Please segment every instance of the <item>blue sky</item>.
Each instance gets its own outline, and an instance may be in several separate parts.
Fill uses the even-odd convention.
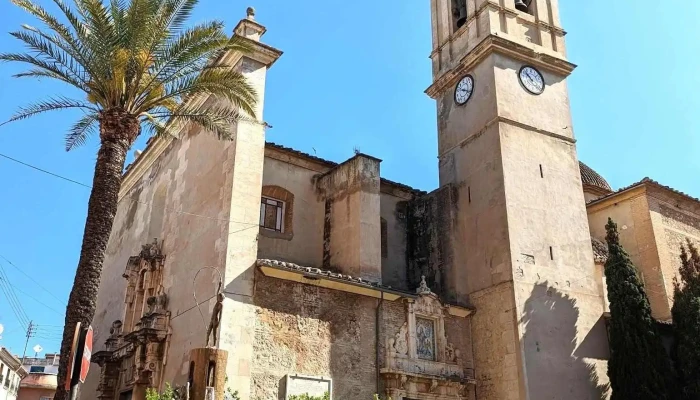
[[[429,0],[324,2],[317,0],[291,1],[266,0],[232,1],[202,0],[192,21],[223,19],[231,31],[249,4],[256,7],[258,21],[269,27],[265,42],[286,52],[269,73],[264,119],[274,127],[267,132],[269,140],[339,162],[353,155],[353,147],[382,159],[382,176],[428,191],[437,186],[435,103],[423,93],[432,80],[429,58],[431,47]],[[640,2],[600,0],[579,1],[561,0],[562,18],[567,36],[568,58],[579,66],[568,82],[580,158],[605,176],[615,189],[648,176],[694,196],[700,196],[700,127],[696,116],[700,107],[700,3],[677,0]],[[59,328],[78,257],[89,190],[0,158],[0,256],[0,263],[17,292],[28,318],[39,324],[39,337],[30,339],[29,348],[39,343],[47,351],[59,350]],[[63,151],[63,135],[76,115],[72,113],[54,113],[0,127],[0,153],[90,185],[97,146],[96,140],[70,154]],[[18,65],[0,65],[0,120],[6,120],[17,107],[52,94],[71,94],[63,86],[45,81],[20,80],[9,77],[20,69]],[[0,51],[18,51],[18,42],[5,33],[33,20],[6,0],[0,3]],[[23,330],[4,297],[0,297],[0,323],[6,327],[0,344],[20,354],[24,343]],[[142,148],[146,138],[141,138],[134,148]],[[38,1],[54,11],[48,0]]]

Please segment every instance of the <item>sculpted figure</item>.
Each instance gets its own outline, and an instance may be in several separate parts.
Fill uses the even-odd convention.
[[[451,343],[447,343],[445,350],[445,358],[447,362],[453,362],[455,359],[455,351],[454,347]]]
[[[122,330],[122,325],[123,325],[121,320],[118,320],[114,321],[111,328],[110,329],[110,335],[113,336],[117,336],[121,334]]]
[[[397,353],[401,355],[406,355],[408,351],[408,344],[407,339],[408,329],[407,322],[404,322],[399,331],[395,336],[395,342],[394,347]]]
[[[396,353],[395,344],[395,339],[392,337],[387,340],[386,351],[387,349],[387,356],[391,357],[392,356]]]
[[[212,346],[216,346],[218,337],[218,329],[221,321],[221,317],[223,305],[223,302],[225,297],[223,293],[219,293],[217,296],[217,301],[214,308],[209,326],[207,332],[207,338],[206,342],[208,347],[210,343],[210,338],[214,337],[211,342]]]

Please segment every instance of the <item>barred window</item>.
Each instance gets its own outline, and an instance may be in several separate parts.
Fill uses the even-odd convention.
[[[264,228],[282,233],[284,232],[284,219],[285,203],[282,201],[266,197],[261,197],[260,221],[259,225]]]

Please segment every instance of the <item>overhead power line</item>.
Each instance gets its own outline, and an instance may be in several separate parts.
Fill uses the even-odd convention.
[[[23,327],[27,327],[30,321],[23,307],[21,301],[17,297],[2,264],[0,264],[0,288],[8,301],[9,306],[19,322]]]
[[[247,227],[233,230],[233,227],[229,227],[225,235],[228,237],[231,235],[251,229],[256,229],[259,227],[259,223],[250,223],[214,217],[178,210],[165,208],[163,209],[177,214],[202,218],[215,221],[226,222],[243,225],[248,225]],[[4,158],[22,165],[74,184],[91,189],[92,187],[88,185],[46,170],[8,156],[0,153],[0,157]],[[177,315],[173,319],[185,313],[190,311],[196,307],[195,305]],[[139,204],[149,205],[149,202],[144,202],[133,199],[128,199]],[[22,272],[21,270],[0,254],[0,256],[16,268]],[[187,246],[175,250],[175,253],[187,247]],[[199,235],[195,236],[195,239],[204,234],[202,231]],[[216,294],[208,299],[204,300],[204,302],[216,296]],[[221,268],[217,264],[216,268]],[[37,285],[39,284],[32,279]],[[170,253],[171,257],[174,253]],[[32,278],[27,275],[30,279]],[[44,288],[47,292],[49,291]]]
[[[38,286],[38,287],[46,292],[61,303],[61,304],[66,305],[66,303],[60,299],[50,291],[38,282],[28,274],[9,260],[4,255],[0,254],[0,258],[4,259],[4,260],[12,266]]]
[[[0,157],[2,157],[12,161],[23,165],[36,170],[53,176],[73,183],[84,187],[91,188],[90,186],[82,183],[51,172],[29,164],[8,156],[0,153]]]
[[[60,316],[64,316],[64,313],[61,312],[53,308],[41,301],[24,291],[15,285],[14,285],[10,283],[10,286],[28,298],[32,300],[46,308],[52,311]]]
[[[88,185],[46,170],[16,159],[1,153],[0,156],[12,161],[36,170],[72,183],[91,189],[93,188]],[[254,224],[209,216],[178,210],[166,208],[164,206],[164,210],[173,212],[179,214],[184,215],[204,218],[217,221],[239,223],[241,224],[258,226],[258,223]],[[141,204],[148,205],[152,203],[132,199],[128,200]]]

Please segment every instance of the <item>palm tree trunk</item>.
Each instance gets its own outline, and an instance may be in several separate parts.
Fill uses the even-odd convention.
[[[79,321],[84,328],[90,325],[94,316],[104,257],[117,209],[118,198],[127,151],[139,133],[139,124],[138,119],[126,113],[121,109],[102,111],[100,118],[100,135],[101,143],[96,162],[92,189],[88,205],[88,209],[80,257],[67,307],[64,330],[61,347],[58,375],[58,386],[54,400],[65,400],[68,396],[64,388],[75,326]]]

